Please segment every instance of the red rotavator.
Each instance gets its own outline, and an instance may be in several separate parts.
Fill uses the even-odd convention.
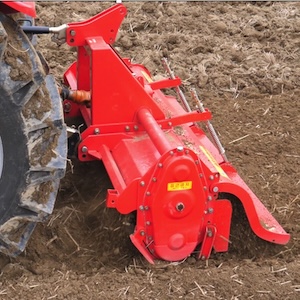
[[[244,209],[253,232],[261,238],[272,243],[285,244],[289,241],[289,236],[241,178],[226,158],[210,122],[211,114],[207,109],[201,109],[202,104],[194,92],[193,96],[198,102],[198,109],[192,112],[179,87],[181,82],[166,65],[171,77],[154,82],[150,73],[143,65],[132,63],[130,59],[121,57],[112,46],[116,38],[118,30],[126,14],[125,5],[117,4],[86,21],[68,24],[59,33],[60,41],[78,49],[78,58],[63,75],[67,88],[62,90],[64,115],[67,123],[75,117],[82,118],[85,125],[78,138],[70,152],[76,152],[80,161],[102,160],[114,187],[108,190],[106,204],[124,214],[136,212],[136,227],[130,237],[133,243],[151,264],[156,258],[171,261],[181,260],[196,252],[200,259],[208,259],[213,248],[216,252],[227,251],[230,238],[230,230],[233,201],[240,201]],[[161,90],[175,88],[179,96],[177,100],[174,96],[165,95]],[[200,127],[199,123],[206,125],[214,138],[210,139]]]

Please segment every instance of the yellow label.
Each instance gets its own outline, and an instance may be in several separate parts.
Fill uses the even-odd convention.
[[[151,77],[144,71],[141,71],[142,74],[147,81],[148,83],[152,83],[153,81]]]
[[[222,168],[220,166],[211,153],[206,149],[202,146],[200,146],[201,151],[204,153],[207,158],[212,164],[220,175],[224,177],[229,179],[229,178]]]
[[[174,191],[187,190],[192,189],[192,181],[183,181],[181,182],[172,182],[168,183],[167,188],[168,191]]]

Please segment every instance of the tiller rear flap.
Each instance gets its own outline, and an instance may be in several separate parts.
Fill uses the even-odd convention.
[[[182,107],[175,97],[165,95],[161,89],[174,88],[181,94],[179,87],[181,81],[171,73],[169,78],[154,82],[150,73],[144,66],[132,63],[129,59],[121,58],[111,46],[115,39],[119,27],[126,13],[125,6],[118,4],[85,22],[69,24],[66,33],[66,40],[69,45],[78,47],[78,60],[65,72],[65,81],[70,89],[69,94],[74,96],[64,100],[65,118],[80,116],[84,119],[86,127],[77,146],[77,153],[80,161],[102,160],[115,188],[107,191],[107,206],[116,209],[123,214],[136,213],[136,225],[134,231],[130,237],[133,243],[151,264],[155,258],[171,261],[183,260],[197,249],[199,258],[208,259],[213,248],[216,252],[228,251],[232,210],[230,195],[237,197],[242,203],[252,229],[259,237],[273,243],[284,244],[289,241],[289,236],[245,183],[226,159],[220,148],[206,136],[196,123],[203,122],[210,125],[211,113],[205,109],[194,111]],[[85,96],[77,99],[78,104],[68,99],[76,100],[82,91]]]

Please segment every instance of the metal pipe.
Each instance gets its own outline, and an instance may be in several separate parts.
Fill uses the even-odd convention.
[[[206,121],[205,123],[214,143],[218,149],[221,155],[225,162],[228,162],[228,160],[225,154],[225,150],[222,145],[214,128],[210,121]],[[193,97],[196,101],[199,109],[201,113],[205,112],[205,109],[202,102],[200,100],[195,89],[193,88],[192,87],[191,92]]]
[[[165,134],[156,121],[153,117],[149,110],[145,108],[143,108],[138,111],[137,115],[140,122],[143,126],[154,144],[159,152],[163,155],[163,154],[172,149],[172,147],[166,138]]]
[[[187,112],[191,112],[192,111],[188,102],[184,94],[181,89],[177,86],[175,88],[178,96],[180,99]],[[171,69],[168,62],[167,58],[162,58],[162,61],[164,65],[167,72],[168,72],[171,79],[175,79],[176,77],[174,73]]]

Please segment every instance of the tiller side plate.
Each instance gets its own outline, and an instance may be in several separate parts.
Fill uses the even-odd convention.
[[[181,82],[177,77],[153,82],[148,70],[142,65],[134,64],[128,59],[121,58],[111,46],[126,12],[126,8],[119,4],[85,22],[69,24],[66,38],[68,45],[78,47],[78,60],[65,72],[65,83],[73,90],[81,90],[90,91],[89,104],[76,104],[68,100],[64,101],[65,117],[82,116],[87,127],[81,134],[81,140],[78,146],[78,156],[81,161],[102,160],[107,170],[114,188],[107,191],[107,206],[116,209],[124,215],[136,211],[136,222],[135,231],[130,237],[134,244],[149,262],[153,263],[155,258],[171,261],[183,260],[197,249],[199,258],[208,259],[213,248],[216,252],[228,251],[232,210],[231,202],[222,195],[233,195],[239,199],[243,205],[252,229],[259,237],[273,243],[284,244],[289,241],[289,236],[240,177],[230,163],[224,161],[218,150],[196,123],[208,121],[211,117],[209,110],[186,112],[174,97],[165,95],[160,90],[179,86]]]

